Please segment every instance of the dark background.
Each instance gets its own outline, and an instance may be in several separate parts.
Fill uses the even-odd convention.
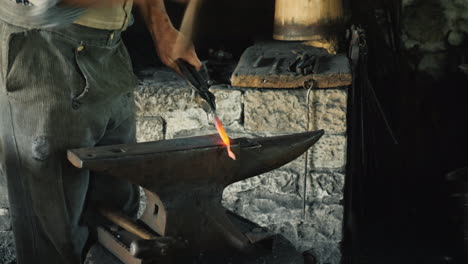
[[[217,50],[222,49],[228,51],[238,58],[246,48],[253,44],[255,40],[262,39],[271,39],[273,30],[274,12],[274,0],[206,0],[200,12],[194,40],[198,55],[202,59],[207,59],[209,50],[213,49]],[[125,36],[125,41],[130,52],[136,69],[160,65],[153,47],[151,39],[137,11],[134,11],[135,22],[134,26],[130,27]],[[185,9],[186,5],[170,1],[166,1],[166,7],[169,15],[175,27],[179,28]]]
[[[458,168],[468,166],[468,132],[467,128],[468,118],[468,79],[455,67],[462,62],[467,62],[468,52],[468,42],[448,50],[449,58],[442,77],[436,79],[426,73],[419,72],[411,66],[418,53],[401,49],[400,41],[402,17],[400,1],[388,0],[348,0],[351,13],[350,23],[359,24],[366,30],[369,49],[367,63],[361,67],[369,76],[369,82],[362,76],[357,79],[350,93],[349,142],[347,180],[345,194],[345,239],[343,243],[346,263],[454,263],[460,250],[457,225],[457,218],[460,214],[450,197],[450,187],[444,177],[447,173]],[[260,39],[271,39],[273,27],[274,0],[209,0],[203,10],[194,43],[201,58],[206,59],[210,49],[222,49],[231,53],[238,59],[244,49]],[[160,65],[150,39],[136,12],[136,24],[125,34],[125,40],[133,59],[135,70]],[[168,2],[167,9],[175,25],[179,25],[185,5]],[[387,126],[375,100],[379,101],[389,125]],[[391,137],[392,132],[398,144]]]

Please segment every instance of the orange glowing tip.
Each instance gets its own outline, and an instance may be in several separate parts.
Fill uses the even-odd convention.
[[[215,115],[213,115],[216,128],[224,144],[226,145],[229,157],[234,160],[236,160],[236,156],[232,150],[231,149],[230,140],[221,122],[217,116]]]

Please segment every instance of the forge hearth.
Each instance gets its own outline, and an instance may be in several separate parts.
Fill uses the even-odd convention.
[[[270,233],[259,230],[259,226],[227,211],[221,204],[223,190],[229,185],[275,169],[288,163],[301,155],[320,139],[324,132],[318,131],[291,135],[250,139],[244,138],[232,140],[232,148],[238,160],[231,160],[227,155],[227,149],[220,139],[218,135],[204,136],[145,143],[70,150],[67,155],[73,165],[79,168],[102,172],[128,181],[143,187],[148,198],[146,210],[137,223],[120,216],[112,220],[127,231],[113,231],[104,227],[98,230],[99,242],[126,264],[143,263],[185,263],[198,258],[200,254],[206,255],[210,263],[218,263],[220,255],[224,260],[236,263],[257,263],[261,260],[270,263],[286,264],[303,263],[302,257],[284,238],[276,237]],[[104,210],[100,209],[105,215],[112,214]]]

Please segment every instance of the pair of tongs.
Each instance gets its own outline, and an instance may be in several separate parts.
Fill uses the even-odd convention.
[[[231,147],[230,139],[227,134],[220,120],[216,114],[216,109],[215,96],[209,90],[211,82],[204,78],[201,72],[196,70],[193,66],[184,60],[178,59],[176,62],[183,76],[193,89],[197,92],[200,97],[206,101],[209,106],[216,128],[224,144],[226,145],[228,154],[231,159],[236,160],[236,156]]]
[[[191,64],[182,59],[178,59],[176,62],[183,76],[187,81],[195,92],[204,100],[207,102],[212,113],[212,114],[216,114],[216,107],[215,98],[214,94],[209,91],[209,89],[211,86],[211,82],[204,77],[201,72],[196,70]]]

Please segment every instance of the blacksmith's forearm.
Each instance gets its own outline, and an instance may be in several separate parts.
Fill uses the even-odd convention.
[[[181,74],[176,62],[179,59],[183,59],[198,69],[201,67],[201,63],[196,53],[193,45],[190,39],[185,36],[174,27],[169,18],[163,0],[138,0],[135,5],[139,6],[149,31],[151,33],[156,51],[162,63]]]
[[[137,7],[138,6],[148,28],[153,37],[157,36],[169,30],[173,30],[174,28],[166,11],[164,0],[140,0],[136,2]]]

